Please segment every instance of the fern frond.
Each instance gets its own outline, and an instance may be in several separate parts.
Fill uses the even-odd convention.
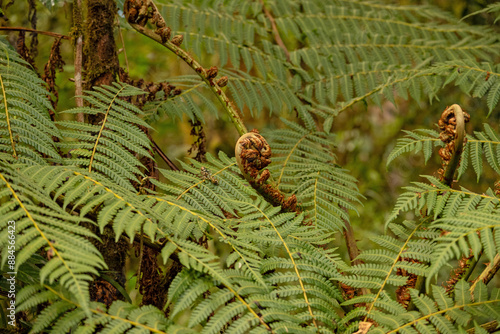
[[[479,211],[466,211],[451,217],[447,217],[436,220],[431,226],[436,229],[440,229],[446,231],[444,235],[436,239],[437,243],[434,250],[432,264],[429,269],[429,275],[435,275],[443,265],[444,266],[451,258],[474,255],[477,258],[483,251],[491,262],[496,254],[500,253],[500,245],[495,237],[500,229],[500,215],[497,210],[491,213],[483,212]]]
[[[480,98],[487,97],[486,99],[490,114],[497,104],[500,98],[500,65],[489,62],[477,62],[471,59],[459,60],[441,63],[435,65],[434,69],[437,74],[447,77],[444,85],[453,82],[469,95]]]
[[[182,120],[183,115],[187,115],[193,122],[197,119],[204,122],[203,111],[207,110],[216,117],[218,117],[218,102],[212,100],[206,97],[199,88],[203,87],[204,83],[198,76],[191,75],[189,76],[180,76],[169,79],[168,82],[183,89],[180,94],[173,96],[165,97],[160,95],[154,100],[146,103],[143,108],[144,113],[149,121],[156,121],[165,115],[173,119],[177,119]]]
[[[63,202],[61,206],[65,209],[70,203],[72,210],[78,212],[81,218],[91,212],[95,212],[95,221],[102,231],[106,225],[112,223],[117,241],[124,231],[133,241],[136,233],[140,231],[142,226],[145,233],[154,241],[158,230],[157,223],[161,217],[151,208],[152,204],[147,201],[147,197],[137,195],[126,188],[122,188],[99,175],[91,174],[87,171],[72,167],[53,166],[49,167],[28,169],[30,173],[37,181],[37,185],[52,197],[54,201],[59,200]],[[167,224],[164,229],[170,228]]]
[[[464,20],[472,16],[477,15],[483,13],[491,13],[500,12],[500,4],[496,3],[495,4],[491,4],[484,8],[470,14],[469,14],[461,19]],[[498,13],[494,22],[495,24],[500,18],[500,13]]]
[[[47,165],[47,158],[57,162],[60,158],[53,138],[59,139],[61,135],[51,119],[49,113],[52,109],[45,84],[37,75],[35,71],[14,51],[3,35],[0,40],[0,151],[7,153],[21,163],[33,165]]]
[[[487,162],[494,171],[500,175],[500,136],[487,124],[483,124],[484,128],[484,131],[474,131],[475,137],[470,137],[466,146],[470,145],[469,150],[469,155],[472,161],[472,165],[477,176],[478,180],[482,174],[483,162],[483,156],[485,157]]]
[[[107,311],[103,304],[95,302],[90,303],[89,308],[90,314],[86,315],[83,311],[82,305],[74,301],[68,293],[63,290],[59,291],[47,285],[29,286],[20,291],[18,310],[22,311],[45,302],[53,302],[44,309],[37,319],[31,332],[36,333],[44,332],[55,333],[63,333],[75,330],[79,333],[91,333],[97,330],[98,326],[109,332],[123,332],[129,330],[162,334],[166,334],[168,322],[163,313],[153,306],[148,305],[140,307],[121,301],[115,301]]]
[[[368,294],[343,304],[348,305],[363,301],[370,304],[363,312],[364,321],[369,318],[382,324],[387,324],[382,318],[381,308],[387,310],[393,314],[401,314],[405,309],[398,304],[394,304],[386,293],[388,285],[399,287],[407,284],[407,277],[397,273],[397,269],[422,276],[426,276],[432,248],[428,246],[428,242],[419,238],[419,233],[422,229],[422,223],[418,224],[408,221],[398,224],[390,224],[391,228],[399,238],[388,236],[380,236],[371,239],[382,247],[382,250],[362,252],[358,259],[370,260],[370,262],[353,266],[345,271],[346,276],[340,276],[339,281],[349,286],[357,288],[367,288],[375,290],[375,294]],[[348,314],[347,318],[355,318],[360,310],[355,309]],[[427,261],[423,260],[421,254],[427,254]]]
[[[470,26],[457,20],[436,8],[428,7],[424,9],[429,17],[416,13],[416,7],[383,5],[363,3],[352,5],[342,1],[327,3],[316,1],[284,5],[275,0],[250,5],[240,0],[222,6],[217,0],[210,0],[200,7],[180,1],[159,4],[160,10],[175,33],[183,35],[187,49],[192,51],[200,59],[206,52],[218,54],[221,73],[229,77],[229,91],[240,110],[248,109],[258,115],[262,110],[281,111],[295,110],[310,130],[314,128],[313,113],[325,118],[324,130],[328,132],[335,115],[361,101],[370,99],[378,105],[383,97],[393,101],[394,90],[405,99],[409,95],[418,100],[434,98],[442,85],[445,72],[435,69],[464,61],[489,61],[500,50],[498,40],[488,28]],[[168,113],[192,115],[200,111],[198,105],[193,108],[167,101]],[[277,45],[274,38],[274,21],[281,36],[285,36],[283,45]],[[265,13],[266,9],[272,14],[273,22]],[[193,105],[188,97],[186,105]],[[205,104],[212,111],[212,103]],[[431,61],[437,66],[431,68]]]
[[[79,224],[83,222],[90,222],[88,219],[72,215],[67,212],[54,202],[50,196],[42,190],[31,172],[30,168],[20,171],[13,169],[0,161],[0,180],[3,189],[0,193],[0,197],[8,201],[2,201],[2,212],[6,207],[8,211],[0,225],[0,246],[2,250],[1,263],[3,267],[7,264],[10,235],[15,236],[16,259],[15,264],[9,264],[9,271],[15,271],[38,251],[44,247],[55,255],[40,269],[39,278],[41,283],[47,282],[51,284],[57,283],[66,288],[72,293],[87,315],[89,315],[89,289],[88,285],[92,278],[91,274],[98,275],[98,270],[107,267],[101,255],[87,238],[97,238],[91,231]],[[9,219],[15,221],[15,227],[14,234],[8,223]]]
[[[500,300],[494,290],[490,297],[486,294],[481,295],[475,292],[473,301],[470,299],[469,287],[467,283],[463,281],[458,281],[457,287],[459,294],[455,296],[455,300],[453,300],[445,294],[444,288],[436,286],[432,286],[432,297],[419,294],[417,290],[411,289],[410,292],[412,299],[418,309],[419,313],[414,319],[403,321],[400,320],[398,324],[388,327],[386,333],[393,333],[404,330],[414,330],[430,332],[438,331],[442,333],[457,333],[460,327],[469,325],[471,319],[478,321],[481,319],[487,319],[490,317],[497,320],[500,318]],[[469,296],[466,300],[461,297],[467,294]],[[401,313],[397,319],[404,319]],[[481,314],[482,310],[487,312]],[[480,284],[484,289],[484,284]]]
[[[439,138],[439,134],[437,131],[426,129],[421,129],[419,130],[412,131],[408,131],[402,130],[406,133],[406,137],[398,139],[394,148],[388,156],[386,166],[387,166],[395,159],[401,155],[405,153],[412,152],[417,153],[421,151],[423,152],[426,163],[431,156],[433,148],[445,145]]]
[[[137,175],[143,175],[139,168],[144,167],[134,153],[149,157],[150,143],[146,135],[138,126],[149,128],[148,124],[141,119],[142,111],[121,98],[125,97],[143,94],[142,90],[123,84],[114,83],[113,86],[95,87],[95,91],[90,91],[83,97],[93,107],[83,107],[65,111],[67,113],[80,113],[92,115],[102,114],[103,118],[100,125],[85,124],[74,121],[61,121],[57,124],[64,128],[62,132],[63,136],[75,140],[67,140],[57,145],[62,148],[67,149],[75,157],[64,160],[66,164],[79,166],[87,168],[89,172],[95,171],[109,177],[119,185],[133,191],[132,181],[138,182]]]
[[[452,217],[462,212],[478,208],[484,208],[484,210],[491,210],[500,204],[500,200],[489,190],[484,194],[477,194],[464,188],[457,190],[448,187],[435,178],[430,176],[423,176],[432,184],[428,184],[419,182],[413,182],[414,186],[404,187],[407,191],[399,197],[393,211],[387,220],[386,225],[393,221],[403,212],[413,210],[422,210],[422,216],[433,214],[435,219],[439,216],[446,217]]]
[[[184,171],[180,172],[161,170],[162,174],[174,185],[165,184],[157,182],[158,188],[176,197],[185,201],[191,205],[197,210],[213,214],[224,218],[223,210],[234,215],[234,209],[230,207],[224,198],[228,197],[243,201],[249,201],[249,196],[256,196],[257,194],[247,183],[242,177],[234,159],[235,158],[229,158],[223,152],[219,152],[219,160],[207,153],[207,163],[204,164],[191,160],[192,166],[181,162]],[[206,168],[213,177],[212,180],[201,177],[201,167]]]
[[[273,149],[273,165],[269,168],[279,188],[296,194],[298,201],[314,225],[328,230],[343,230],[344,221],[349,221],[349,216],[345,209],[357,211],[353,203],[359,203],[360,195],[357,188],[355,178],[348,175],[345,171],[335,165],[335,157],[329,148],[331,146],[331,142],[324,133],[308,130],[296,124],[284,120],[282,121],[291,128],[272,131],[266,135]]]

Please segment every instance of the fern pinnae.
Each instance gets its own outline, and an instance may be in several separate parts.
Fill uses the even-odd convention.
[[[254,208],[254,209],[261,214],[264,219],[268,222],[275,232],[279,238],[285,249],[292,263],[304,296],[304,300],[307,305],[309,313],[312,318],[313,323],[316,328],[318,328],[310,303],[309,304],[307,293],[299,271],[296,263],[287,243],[283,238],[281,234],[272,221],[260,207],[256,206],[252,203],[248,203],[247,205]]]
[[[64,218],[61,214],[52,215],[50,210],[55,210],[54,206],[49,209],[41,209],[45,214],[49,214],[50,219],[46,216],[41,214],[40,210],[21,199],[9,181],[0,172],[0,178],[9,190],[10,194],[19,207],[25,218],[26,216],[25,225],[20,221],[17,227],[18,229],[23,228],[24,234],[18,239],[18,244],[21,245],[21,237],[27,240],[31,239],[30,247],[23,248],[18,254],[16,266],[20,266],[26,257],[30,256],[42,246],[47,245],[52,251],[55,257],[45,265],[58,270],[47,273],[50,281],[55,279],[59,279],[65,284],[81,303],[86,314],[90,314],[88,307],[88,281],[91,277],[85,273],[92,272],[96,273],[96,268],[103,268],[106,266],[96,250],[88,241],[83,242],[89,251],[89,255],[92,259],[90,265],[85,264],[85,260],[77,259],[71,257],[65,248],[63,238],[65,234],[59,233],[58,219],[65,218],[69,221],[79,221],[77,219],[65,214]],[[74,227],[73,228],[67,227],[63,228],[70,231],[71,240],[78,243],[78,235],[82,233],[82,228]],[[57,245],[53,239],[60,240],[61,245]],[[46,202],[51,203],[45,198],[40,198],[42,202]],[[83,235],[92,236],[94,235],[85,231]],[[41,280],[46,276],[40,275]],[[47,225],[43,227],[43,222]]]
[[[263,286],[266,285],[262,278],[261,274],[255,269],[251,262],[248,258],[243,252],[244,247],[241,245],[239,245],[234,241],[219,227],[201,214],[193,211],[180,205],[162,198],[154,197],[158,202],[163,202],[169,205],[177,208],[188,213],[192,216],[197,218],[201,220],[209,226],[220,235],[224,243],[227,243],[238,255],[245,265],[245,266],[256,280],[258,282]],[[163,234],[168,238],[164,231],[158,230]],[[163,259],[166,261],[166,258]]]
[[[190,258],[200,265],[205,270],[214,278],[223,284],[234,296],[242,305],[248,309],[248,310],[266,329],[271,330],[268,324],[256,313],[248,302],[238,293],[236,288],[230,281],[226,279],[225,275],[219,270],[214,267],[209,265],[209,263],[193,255],[193,251],[184,247],[190,245],[190,247],[201,248],[200,250],[207,251],[196,244],[183,241],[179,240],[175,241],[170,237],[166,236],[166,238],[178,248],[185,256]],[[183,263],[186,267],[190,267],[187,263]],[[180,258],[182,263],[182,258]]]
[[[105,128],[107,121],[107,119],[111,109],[114,102],[118,97],[121,91],[125,90],[125,86],[123,86],[112,98],[112,99],[107,108],[105,113],[104,114],[104,119],[102,120],[102,124],[101,128],[96,137],[95,142],[90,159],[88,170],[90,174],[91,170],[92,172],[92,165],[96,151],[99,141],[99,140],[102,135],[103,129]]]
[[[17,158],[17,153],[15,147],[11,125],[9,115],[9,111],[7,101],[6,91],[2,77],[1,73],[0,75],[0,83],[2,90],[3,97],[5,110],[6,116],[6,121],[7,123],[9,136],[13,152],[14,159],[15,158]]]
[[[491,229],[498,229],[499,223],[498,214],[492,213],[486,213],[475,211],[469,212],[465,212],[459,215],[440,219],[435,221],[431,227],[448,231],[447,234],[437,239],[438,243],[433,254],[433,260],[429,270],[429,276],[436,275],[438,271],[448,260],[454,256],[458,257],[463,255],[469,256],[471,251],[476,258],[484,248],[491,262],[495,253],[499,253],[500,245],[495,245],[491,231]],[[487,240],[492,241],[489,245]],[[480,237],[476,234],[480,232]],[[492,248],[496,246],[496,250]]]
[[[375,304],[381,295],[384,290],[384,288],[390,278],[393,271],[397,266],[399,260],[413,236],[420,228],[423,224],[421,223],[416,225],[412,231],[408,236],[402,246],[400,247],[396,257],[393,258],[393,262],[388,270],[386,275],[381,284],[372,302],[368,308],[367,312],[363,321],[367,321],[370,314],[374,309]]]
[[[437,308],[432,299],[423,295],[419,296],[417,290],[411,289],[410,292],[413,301],[415,300],[421,313],[420,316],[397,327],[392,328],[391,330],[386,332],[387,334],[400,332],[408,327],[421,325],[427,331],[436,327],[440,332],[447,333],[456,333],[456,329],[446,317],[447,316],[453,316],[453,318],[457,319],[457,315],[460,315],[468,317],[468,314],[464,314],[460,312],[454,314],[454,312],[464,309],[468,311],[467,313],[477,314],[481,309],[483,307],[491,307],[491,304],[496,304],[500,302],[500,299],[496,296],[492,299],[476,298],[476,301],[465,300],[461,302],[455,301],[455,304],[451,303],[451,305],[449,300],[444,303],[438,303],[439,309]],[[493,311],[489,314],[495,314],[494,318],[498,318],[498,312]],[[433,286],[433,290],[440,287]]]
[[[160,311],[152,306],[148,306],[138,307],[122,301],[115,301],[111,306],[107,312],[103,312],[101,304],[95,303],[90,309],[91,312],[101,318],[100,322],[104,327],[105,330],[116,330],[125,326],[126,329],[133,327],[137,329],[146,330],[153,333],[163,334],[167,334],[167,332],[163,330],[166,326],[165,321],[160,319],[164,318]],[[67,304],[77,308],[82,306],[69,299],[63,294],[55,290],[51,286],[44,285],[44,288],[50,291]],[[156,313],[156,320],[161,320],[159,321],[151,321],[151,309],[154,309],[152,317]],[[140,322],[141,319],[145,322]],[[61,320],[65,320],[63,317]]]
[[[182,192],[177,198],[178,201],[184,194],[188,193],[191,189],[195,188],[201,184],[205,182],[210,182],[206,179],[202,179],[202,180],[192,185]],[[236,162],[231,163],[233,164],[228,165],[214,173],[213,175],[215,176],[227,169],[231,168],[232,166],[236,166]]]

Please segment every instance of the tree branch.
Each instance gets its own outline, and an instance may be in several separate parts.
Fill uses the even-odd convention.
[[[9,31],[24,31],[33,32],[39,34],[60,38],[68,40],[70,39],[70,37],[65,35],[48,31],[42,31],[34,29],[22,27],[0,27],[0,30]]]
[[[81,0],[77,0],[74,4],[73,11],[74,32],[76,37],[75,42],[75,48],[74,55],[75,59],[74,63],[75,71],[74,77],[75,83],[75,99],[77,107],[83,107],[83,88],[82,77],[83,55],[83,34],[81,4]],[[77,113],[76,117],[78,122],[84,122],[84,117],[83,113]]]
[[[171,169],[175,171],[179,171],[179,169],[163,152],[156,142],[152,139],[151,138],[151,143],[152,141],[154,151],[159,154],[159,155],[167,164]]]

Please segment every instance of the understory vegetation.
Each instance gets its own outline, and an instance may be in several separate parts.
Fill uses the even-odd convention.
[[[500,97],[499,30],[500,4],[489,5],[459,19],[438,7],[423,5],[403,6],[374,1],[269,0],[144,0],[28,1],[28,12],[18,0],[0,5],[0,104],[0,243],[2,278],[0,282],[0,325],[5,333],[438,333],[493,333],[500,322],[500,280],[495,276],[500,266],[500,141],[498,104]],[[401,166],[412,170],[402,178]],[[15,278],[15,298],[9,279]],[[380,190],[384,178],[390,185]]]

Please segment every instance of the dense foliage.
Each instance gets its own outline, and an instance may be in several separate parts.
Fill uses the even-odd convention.
[[[114,82],[85,91],[83,105],[73,108],[56,107],[54,85],[41,79],[26,54],[14,49],[5,37],[0,39],[0,238],[2,272],[6,278],[16,271],[16,327],[9,323],[9,283],[1,282],[2,324],[7,330],[36,333],[320,333],[484,333],[496,331],[500,317],[500,290],[494,277],[500,265],[500,137],[495,124],[488,125],[488,118],[480,131],[464,134],[457,105],[433,116],[443,132],[435,131],[430,123],[398,140],[386,163],[407,158],[406,152],[422,152],[426,162],[435,155],[443,161],[442,169],[417,181],[408,179],[402,193],[387,216],[384,234],[373,236],[371,249],[358,251],[350,220],[367,200],[359,191],[356,178],[340,165],[336,153],[335,123],[341,113],[363,104],[376,107],[385,103],[435,103],[451,83],[460,88],[461,94],[484,100],[490,115],[496,114],[500,97],[499,40],[494,28],[467,24],[432,6],[400,6],[368,1],[273,0],[265,1],[230,0],[176,1],[128,0],[117,5],[120,26],[138,32],[176,56],[161,66],[188,65],[179,75],[165,78],[159,83],[134,80],[122,72],[114,73]],[[257,125],[266,116],[274,122],[260,133],[268,143],[254,139],[244,157],[236,144],[238,159],[223,152],[206,153],[206,137],[218,130],[208,127],[219,116],[235,134],[246,134],[245,120]],[[172,163],[150,135],[165,117],[180,124],[189,121],[198,140],[193,147],[199,154],[193,159]],[[121,264],[134,273],[135,288],[110,269],[120,252],[128,254]],[[471,174],[481,191],[468,190],[459,183]],[[500,8],[496,3],[476,15],[496,15]],[[271,164],[264,170],[267,154],[267,143],[272,151]],[[341,242],[347,244],[348,254],[337,247]],[[157,168],[160,161],[171,169]]]

